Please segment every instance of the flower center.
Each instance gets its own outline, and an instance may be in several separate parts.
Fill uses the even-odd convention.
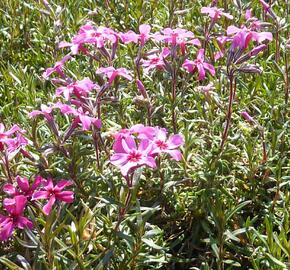
[[[162,150],[164,150],[168,148],[168,146],[164,141],[158,140],[157,142],[156,140],[156,145]]]
[[[131,153],[129,154],[127,159],[129,160],[127,161],[134,162],[138,162],[141,158],[142,155],[140,155],[142,154],[136,151],[131,151],[133,152],[129,152]]]

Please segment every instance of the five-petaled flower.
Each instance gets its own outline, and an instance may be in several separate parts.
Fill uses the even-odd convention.
[[[33,194],[40,185],[41,183],[41,177],[37,176],[32,184],[33,185],[30,185],[28,179],[24,177],[18,176],[16,176],[15,180],[16,180],[18,188],[13,185],[9,183],[5,184],[3,187],[3,191],[9,195],[14,197],[18,195],[24,195],[28,200],[31,199],[31,198]]]
[[[74,199],[74,193],[71,191],[63,191],[64,188],[69,186],[72,185],[72,182],[68,180],[60,180],[55,186],[53,183],[52,178],[48,178],[47,180],[43,178],[41,180],[43,184],[43,189],[35,192],[32,197],[32,200],[47,199],[48,199],[48,202],[44,205],[43,210],[43,211],[45,215],[49,215],[51,211],[52,207],[56,201],[62,201],[66,203],[72,203]]]
[[[111,163],[120,168],[122,175],[125,176],[129,173],[131,169],[134,169],[141,166],[146,165],[152,168],[156,168],[156,163],[154,158],[150,154],[152,149],[152,145],[149,140],[144,139],[140,142],[137,148],[136,142],[134,138],[130,136],[126,138],[122,138],[118,143],[122,144],[114,149],[119,149],[110,158]]]
[[[205,77],[205,70],[208,70],[213,77],[215,75],[215,71],[214,66],[204,61],[204,49],[201,49],[198,51],[197,58],[193,61],[186,59],[182,66],[184,68],[189,72],[192,73],[196,71],[197,70],[199,75],[198,78],[199,80],[203,80]]]

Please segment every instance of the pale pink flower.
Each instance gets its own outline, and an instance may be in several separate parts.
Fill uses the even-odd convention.
[[[101,120],[94,117],[90,116],[88,111],[83,111],[85,110],[81,107],[80,107],[77,109],[76,109],[69,105],[58,102],[58,103],[55,104],[55,108],[59,108],[62,114],[71,115],[75,116],[75,120],[82,125],[82,129],[85,131],[90,129],[92,124],[98,128],[101,128]]]
[[[170,136],[167,140],[167,133],[165,129],[157,127],[156,129],[155,127],[155,137],[153,140],[154,146],[152,151],[151,154],[156,154],[165,153],[169,154],[172,158],[173,159],[177,161],[180,161],[182,156],[180,150],[176,149],[178,148],[182,145],[184,144],[184,140],[182,136],[178,134],[177,134]]]
[[[44,104],[41,104],[40,110],[33,110],[33,111],[29,113],[29,117],[33,118],[39,115],[43,115],[46,119],[50,120],[52,118],[51,114],[54,106],[48,106]]]
[[[228,13],[226,13],[225,14],[224,9],[215,7],[202,7],[201,9],[201,13],[206,14],[208,14],[215,22],[223,16],[227,18],[232,20],[233,18],[233,16]]]
[[[199,80],[203,80],[205,77],[206,70],[208,70],[213,77],[215,75],[215,71],[214,66],[204,61],[204,49],[201,49],[198,51],[197,58],[193,61],[186,59],[183,65],[181,66],[184,68],[190,73],[195,73],[193,72],[198,71],[199,76],[198,77]]]
[[[144,165],[146,165],[152,168],[156,168],[156,163],[154,158],[150,154],[152,147],[152,143],[148,140],[141,140],[138,147],[137,146],[135,140],[132,136],[127,137],[120,142],[123,147],[119,147],[120,151],[116,152],[111,156],[110,161],[115,166],[119,167],[123,176],[127,176],[130,171]]]
[[[154,34],[153,37],[155,41],[163,41],[173,46],[179,45],[181,48],[183,55],[184,53],[186,48],[186,44],[192,44],[190,45],[200,46],[201,44],[199,40],[195,38],[194,34],[190,31],[183,29],[179,28],[173,29],[169,28],[165,28],[159,33]]]
[[[132,77],[129,72],[126,68],[120,68],[116,69],[113,67],[109,67],[105,68],[101,67],[95,72],[98,74],[105,74],[108,78],[109,79],[108,83],[111,84],[112,84],[116,77],[120,76],[125,78],[126,79],[130,81],[132,80]]]
[[[17,228],[22,229],[27,228],[31,229],[33,226],[32,222],[27,218],[23,216],[23,213],[26,206],[27,200],[25,196],[21,195],[18,195],[11,199],[7,198],[3,200],[3,205],[5,209],[8,213],[8,216],[4,216],[0,214],[0,240],[2,241],[6,241],[12,234],[14,229]]]
[[[71,191],[63,191],[64,188],[72,185],[73,183],[70,181],[61,179],[55,186],[51,178],[46,179],[42,178],[41,179],[44,186],[42,190],[35,192],[32,197],[32,200],[48,199],[48,202],[44,205],[43,210],[43,211],[45,215],[49,215],[51,211],[52,207],[56,201],[62,201],[66,203],[72,203],[74,199],[74,193]]]
[[[163,48],[161,53],[158,55],[154,54],[150,55],[147,56],[147,60],[142,60],[142,65],[144,69],[144,73],[147,74],[152,69],[156,69],[161,70],[165,69],[166,65],[164,61],[170,54],[170,49],[166,47],[164,48]]]
[[[63,67],[66,62],[71,59],[71,55],[69,54],[65,56],[64,56],[60,61],[56,62],[54,66],[51,68],[47,68],[43,74],[42,76],[46,79],[48,79],[48,76],[49,78],[51,74],[56,73],[63,77],[65,76],[63,71]]]
[[[77,54],[80,51],[84,52],[85,54],[89,51],[82,45],[86,44],[90,44],[94,45],[98,48],[103,48],[105,44],[105,41],[108,40],[112,42],[112,43],[116,43],[118,39],[117,35],[112,29],[105,27],[99,27],[97,28],[93,26],[89,23],[86,23],[88,24],[81,26],[77,34],[73,37],[71,42],[66,42],[64,41],[59,43],[59,48],[70,47],[73,55]]]
[[[131,30],[125,33],[121,33],[119,34],[120,38],[123,43],[127,44],[131,42],[136,43],[140,42],[141,46],[145,46],[143,45],[149,40],[151,36],[150,34],[151,28],[149,25],[143,24],[139,26],[139,33],[141,34],[138,34]]]

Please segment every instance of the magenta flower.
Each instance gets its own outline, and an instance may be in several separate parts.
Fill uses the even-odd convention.
[[[77,81],[70,84],[66,86],[62,86],[56,89],[56,96],[59,96],[63,94],[65,100],[69,100],[71,95],[73,94],[77,97],[79,98],[83,96],[86,97],[87,97],[88,93],[89,93],[94,89],[99,89],[98,85],[93,83],[89,78],[84,78],[83,80]]]
[[[144,165],[146,165],[152,168],[156,168],[156,163],[154,158],[150,154],[152,149],[152,145],[149,140],[142,140],[137,148],[135,140],[132,136],[128,136],[125,140],[124,138],[118,142],[122,145],[119,147],[115,147],[120,151],[115,151],[115,153],[111,156],[110,161],[115,166],[119,167],[123,176],[127,176],[130,171]]]
[[[74,199],[74,193],[71,191],[63,191],[64,188],[68,186],[72,185],[72,182],[67,180],[61,180],[54,186],[53,182],[51,178],[45,179],[44,179],[39,176],[41,178],[42,182],[44,185],[43,190],[38,191],[33,194],[32,199],[32,200],[47,199],[48,199],[48,201],[43,208],[43,211],[45,215],[49,215],[51,211],[52,207],[56,201],[62,201],[66,203],[72,203]]]
[[[0,127],[0,151],[4,150],[4,146],[6,146],[6,148],[8,155],[8,159],[9,159],[14,155],[23,150],[23,149],[29,142],[23,135],[24,132],[25,134],[25,130],[20,129],[17,125],[13,125],[12,128],[5,132],[5,130],[4,126],[1,122]]]
[[[109,84],[112,84],[116,77],[120,76],[125,78],[126,79],[130,81],[132,80],[132,76],[128,73],[130,72],[125,68],[120,68],[116,69],[113,67],[109,67],[105,68],[100,68],[95,72],[98,74],[104,74],[108,77],[109,81]]]
[[[214,7],[202,7],[201,9],[201,13],[206,14],[208,14],[213,20],[215,22],[223,16],[227,18],[232,20],[233,18],[233,16],[228,13],[223,12],[224,10],[225,9]]]
[[[198,80],[203,80],[205,77],[205,70],[208,70],[213,77],[215,74],[215,70],[214,68],[211,64],[204,62],[204,49],[201,49],[198,51],[197,58],[193,61],[186,59],[182,67],[186,69],[189,73],[193,73],[197,70],[199,74]]]
[[[71,59],[71,57],[69,53],[68,55],[64,56],[61,60],[55,63],[54,67],[50,68],[47,68],[45,72],[44,71],[43,76],[45,79],[49,79],[47,78],[50,77],[51,74],[56,73],[63,77],[65,76],[63,70],[63,66],[65,63],[66,62]]]
[[[182,136],[178,134],[177,134],[170,136],[167,140],[167,134],[166,129],[156,127],[155,132],[155,137],[153,141],[154,145],[153,149],[151,153],[154,155],[155,154],[165,153],[169,154],[172,158],[173,159],[177,161],[180,161],[182,156],[180,151],[176,149],[184,144],[184,140]]]
[[[31,186],[30,185],[28,179],[24,177],[16,176],[16,178],[15,178],[17,182],[18,188],[17,188],[11,184],[5,184],[3,187],[3,191],[9,195],[14,197],[18,195],[23,195],[28,199],[30,199],[35,191],[40,185],[41,183],[41,178],[37,176]]]
[[[3,202],[4,209],[8,212],[8,216],[6,216],[0,215],[0,239],[1,241],[5,241],[11,236],[14,229],[15,228],[17,228],[22,229],[27,228],[31,229],[33,226],[32,222],[30,220],[23,216],[23,214],[27,201],[26,197],[22,195],[18,195],[11,199],[6,198]]]
[[[87,44],[92,44],[96,46],[98,48],[103,48],[105,44],[105,41],[108,40],[112,42],[112,43],[116,43],[118,38],[116,33],[111,29],[106,27],[102,27],[96,28],[89,23],[81,27],[77,34],[73,37],[71,42],[66,42],[64,41],[59,43],[59,48],[70,47],[73,55],[77,54],[80,51],[84,52],[85,54],[89,51],[82,45]]]
[[[227,35],[229,36],[233,36],[232,39],[232,45],[233,49],[238,48],[236,47],[243,49],[243,50],[247,48],[251,40],[255,40],[258,43],[260,43],[266,40],[267,40],[271,41],[273,38],[272,33],[268,32],[260,32],[252,31],[244,27],[240,29],[240,28],[233,26],[229,26],[227,29]]]

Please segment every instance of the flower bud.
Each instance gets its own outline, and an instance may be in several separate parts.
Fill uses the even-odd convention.
[[[256,73],[261,74],[262,72],[262,71],[258,66],[254,65],[245,65],[237,70],[240,72],[247,73]]]
[[[250,123],[253,123],[254,121],[254,119],[245,111],[244,110],[241,114],[241,115],[244,119]]]
[[[250,51],[250,55],[253,56],[257,55],[258,53],[266,49],[267,47],[267,45],[263,44],[261,45],[260,45],[254,48]]]
[[[139,91],[145,99],[148,99],[148,95],[146,90],[142,82],[138,79],[136,81],[137,87]]]

